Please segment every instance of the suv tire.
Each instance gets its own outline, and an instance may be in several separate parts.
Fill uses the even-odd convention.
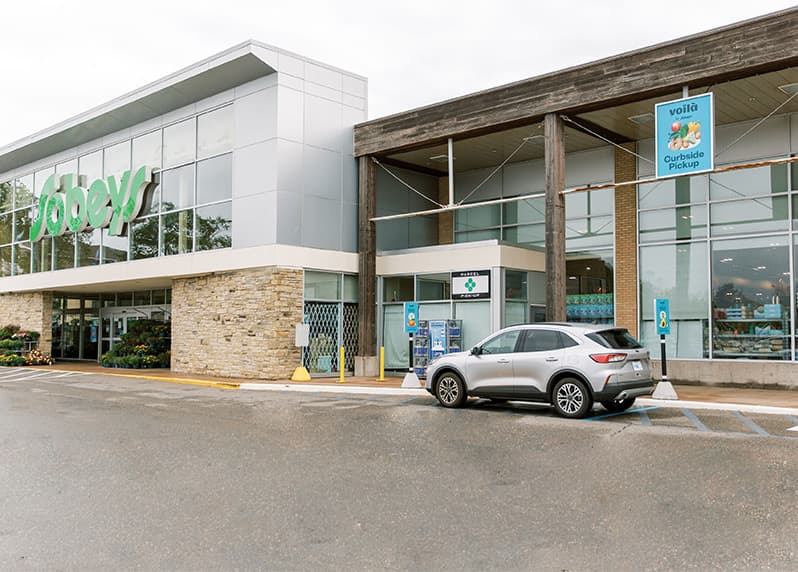
[[[583,418],[591,411],[593,402],[591,394],[583,382],[573,377],[567,377],[558,381],[555,385],[552,392],[552,404],[558,415],[567,418]]]
[[[462,406],[465,402],[467,397],[465,385],[460,376],[454,372],[446,371],[438,377],[435,386],[435,395],[441,405],[448,408],[457,408]]]

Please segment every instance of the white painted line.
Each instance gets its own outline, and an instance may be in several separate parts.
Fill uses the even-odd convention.
[[[13,369],[5,370],[6,369],[0,370],[0,378],[10,376],[16,375],[17,374],[21,371],[30,371],[23,368],[11,368]]]
[[[36,370],[29,370],[27,371],[17,372],[17,375],[9,375],[2,378],[2,382],[9,381],[19,381],[33,379],[40,377],[45,376],[50,374],[50,372],[39,372]]]
[[[646,398],[638,398],[635,404],[644,405],[656,405],[662,408],[680,408],[734,411],[767,414],[798,415],[798,408],[768,406],[739,404],[734,404],[694,401],[685,401],[679,400],[671,401],[657,400]]]
[[[418,396],[429,395],[426,390],[420,389],[384,388],[353,386],[347,386],[343,384],[339,386],[315,385],[277,384],[243,383],[239,386],[241,390],[271,391],[284,391],[314,393],[338,393],[368,395],[393,395]]]
[[[797,426],[787,429],[787,431],[798,432],[798,426]]]

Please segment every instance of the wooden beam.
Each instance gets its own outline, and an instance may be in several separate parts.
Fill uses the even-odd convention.
[[[564,126],[562,118],[556,114],[547,114],[544,119],[545,147],[544,157],[545,171],[545,241],[546,295],[547,321],[566,321],[565,293],[566,289],[565,252],[565,198],[562,192],[565,187],[565,157]]]
[[[370,219],[376,216],[376,166],[370,157],[359,157],[359,164],[358,257],[359,269],[358,278],[359,294],[358,317],[358,356],[367,357],[376,355],[376,225]]]
[[[532,78],[357,125],[354,132],[355,155],[382,154],[412,148],[422,143],[441,142],[450,137],[460,139],[489,131],[496,131],[520,124],[540,121],[547,113],[576,114],[674,93],[686,85],[694,88],[791,67],[798,65],[798,7],[677,40]]]
[[[580,132],[594,137],[599,136],[598,139],[602,138],[616,144],[621,145],[631,142],[632,140],[623,135],[601,126],[591,121],[581,117],[573,117],[567,123],[567,127],[571,128]]]
[[[414,164],[408,162],[387,157],[378,157],[379,162],[384,165],[393,166],[403,169],[437,177],[448,177],[448,172]]]

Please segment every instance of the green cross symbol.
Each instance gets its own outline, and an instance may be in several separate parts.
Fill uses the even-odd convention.
[[[476,286],[477,285],[475,281],[471,278],[469,278],[464,285],[466,289],[470,292],[472,292]]]

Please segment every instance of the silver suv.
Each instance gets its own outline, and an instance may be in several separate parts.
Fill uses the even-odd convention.
[[[637,396],[648,395],[653,391],[649,354],[625,329],[612,326],[556,323],[540,323],[505,328],[486,338],[469,351],[445,355],[432,361],[427,369],[426,388],[445,407],[461,407],[469,396],[484,397],[496,401],[520,400],[550,403],[562,417],[579,418],[587,416],[596,401],[612,412],[624,411],[633,404]]]

